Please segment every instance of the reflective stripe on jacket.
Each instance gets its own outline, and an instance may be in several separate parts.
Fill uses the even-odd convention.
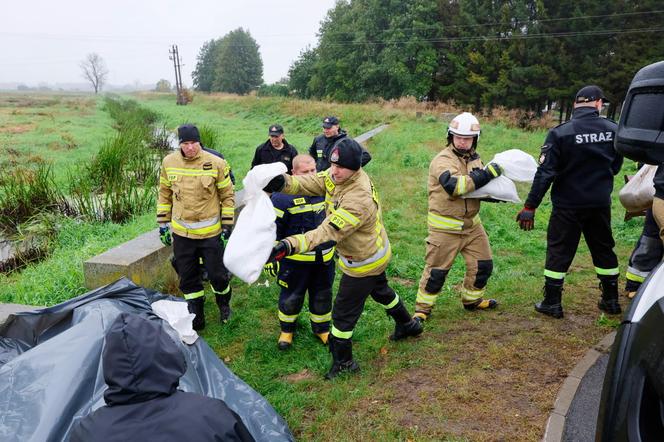
[[[172,231],[179,236],[197,239],[215,236],[221,232],[221,225],[232,225],[234,221],[234,195],[233,186],[229,174],[229,168],[225,160],[204,151],[200,152],[196,157],[188,159],[178,150],[163,159],[160,175],[159,194],[157,209],[157,222],[162,223],[171,222]]]

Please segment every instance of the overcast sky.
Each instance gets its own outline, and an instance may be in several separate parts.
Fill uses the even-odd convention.
[[[289,66],[307,45],[315,45],[320,22],[336,0],[280,0],[276,1],[242,0],[232,1],[216,0],[2,0],[3,23],[0,29],[0,83],[18,82],[33,86],[41,82],[54,83],[83,83],[79,63],[88,53],[96,52],[104,59],[109,70],[108,83],[116,85],[132,84],[137,82],[150,84],[164,78],[174,84],[174,68],[168,52],[172,44],[178,45],[183,64],[182,73],[185,86],[192,86],[191,72],[195,67],[198,52],[205,41],[220,37],[239,27],[249,30],[257,42],[263,62],[265,82],[272,83],[287,75]]]

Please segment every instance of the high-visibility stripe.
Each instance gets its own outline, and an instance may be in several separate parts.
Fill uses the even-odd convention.
[[[279,209],[275,207],[274,206],[275,215],[279,218],[283,218],[285,212],[284,211]]]
[[[335,210],[334,209],[332,213],[342,218],[349,223],[354,226],[356,226],[360,223],[360,219],[356,217],[349,212],[342,208],[339,208]]]
[[[331,312],[322,315],[318,315],[311,313],[310,314],[310,318],[311,322],[318,323],[329,322],[331,319]]]
[[[328,171],[323,171],[325,172],[320,172],[323,174],[324,178],[324,182],[326,189],[327,193],[332,194],[332,193],[336,186],[335,184],[330,177]]]
[[[292,214],[296,214],[310,212],[314,211],[313,206],[309,204],[304,204],[306,205],[302,205],[288,208],[287,211]]]
[[[478,290],[472,290],[464,288],[462,288],[461,293],[462,302],[463,301],[475,301],[481,298],[482,298],[483,295],[485,291],[484,289]]]
[[[219,292],[212,288],[213,293],[220,295],[226,295],[230,292],[231,288],[230,283],[223,291]]]
[[[288,315],[279,310],[278,314],[279,320],[283,322],[292,323],[296,321],[298,315],[296,314],[292,315]]]
[[[455,189],[453,193],[456,195],[462,195],[466,193],[466,177],[464,176],[460,176],[457,180],[457,185],[456,183]]]
[[[215,232],[221,230],[221,223],[218,217],[212,218],[214,219],[199,222],[191,223],[184,222],[180,220],[172,219],[172,227],[174,232],[182,232],[186,234],[202,235],[214,233]]]
[[[227,187],[230,185],[232,185],[232,182],[229,176],[223,180],[217,183],[217,185],[216,185],[218,189],[222,189]]]
[[[416,300],[417,303],[429,305],[434,305],[436,301],[438,295],[436,294],[430,294],[425,292],[421,290],[418,290]]]
[[[171,187],[171,182],[165,178],[160,176],[160,183],[165,186],[167,187]]]
[[[204,290],[200,290],[202,291],[199,291],[183,295],[186,300],[196,299],[205,296]]]
[[[316,259],[316,251],[309,251],[309,252],[291,255],[286,257],[286,259],[303,262],[314,262]],[[322,256],[323,262],[329,262],[334,256],[334,247],[325,250]]]
[[[195,169],[188,169],[168,167],[165,170],[170,179],[171,176],[207,176],[218,177],[218,171],[214,169],[209,170]]]
[[[330,333],[335,337],[342,339],[351,339],[353,334],[353,331],[342,331],[338,329],[333,325],[331,327]]]
[[[544,272],[544,276],[549,277],[553,279],[564,279],[566,274],[563,272],[556,272],[549,270],[545,269]]]
[[[163,212],[163,211],[167,212],[171,210],[172,206],[171,204],[158,204],[157,207],[158,212]]]
[[[390,309],[394,307],[398,304],[400,299],[398,295],[395,294],[395,297],[389,304],[385,305],[384,306],[385,309]]]
[[[299,252],[303,252],[307,251],[308,247],[308,243],[304,235],[302,234],[298,234],[293,236],[298,242],[298,250]]]
[[[428,225],[431,227],[444,230],[450,230],[459,231],[463,229],[464,221],[449,217],[442,216],[435,214],[431,212],[428,212]]]
[[[498,176],[499,175],[495,168],[494,168],[492,164],[489,164],[487,167],[487,168],[490,172],[494,178]]]
[[[349,273],[355,276],[360,276],[388,263],[392,255],[390,243],[388,244],[371,257],[361,262],[349,262],[344,256],[340,255],[339,260],[339,266],[348,273]]]
[[[619,269],[618,267],[609,269],[600,268],[595,266],[595,270],[598,275],[607,276],[619,275]]]
[[[626,279],[631,281],[641,283],[645,281],[645,277],[637,275],[631,272],[627,271],[626,274]]]
[[[228,216],[233,217],[235,212],[235,211],[234,207],[222,207],[221,212],[222,216]]]

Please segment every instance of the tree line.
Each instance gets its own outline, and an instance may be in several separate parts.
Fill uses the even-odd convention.
[[[342,101],[361,101],[374,98],[393,99],[405,96],[414,96],[421,100],[453,101],[476,108],[503,106],[540,112],[556,101],[569,109],[574,92],[584,85],[591,83],[600,85],[611,102],[610,115],[620,105],[633,75],[641,67],[662,58],[664,51],[664,4],[659,0],[633,1],[629,0],[380,0],[341,0],[330,10],[320,26],[318,46],[305,49],[289,69],[289,87],[292,93],[304,98],[326,98]]]

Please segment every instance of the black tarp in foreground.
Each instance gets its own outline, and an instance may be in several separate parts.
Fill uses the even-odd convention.
[[[114,283],[50,308],[11,315],[0,329],[0,441],[53,441],[66,440],[73,422],[105,404],[103,394],[106,388],[102,372],[101,357],[106,331],[121,312],[138,314],[161,322],[164,328],[180,347],[186,359],[187,370],[180,380],[179,389],[221,399],[240,416],[253,437],[258,441],[291,441],[293,438],[285,422],[265,399],[230,371],[203,340],[199,339],[192,345],[183,344],[168,323],[156,318],[151,308],[151,303],[167,297],[159,293],[137,286],[127,279],[122,279]]]

